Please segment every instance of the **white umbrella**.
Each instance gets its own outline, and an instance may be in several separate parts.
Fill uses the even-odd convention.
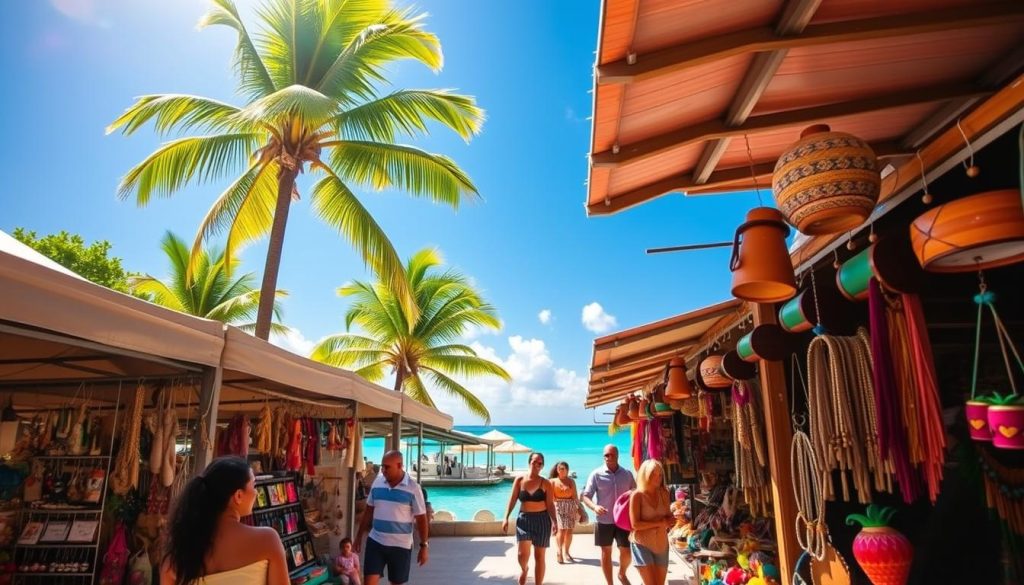
[[[493,448],[493,453],[507,453],[511,454],[512,463],[511,466],[511,470],[514,471],[514,454],[519,453],[529,453],[533,451],[533,449],[527,446],[509,440]]]
[[[485,452],[490,449],[490,445],[486,444],[468,444],[464,445],[454,446],[448,450],[447,454],[462,457],[464,453],[473,453],[473,463],[475,466],[475,452]],[[462,464],[466,464],[464,460]]]
[[[498,430],[492,430],[480,436],[480,438],[488,442],[496,444],[515,440],[512,437]]]

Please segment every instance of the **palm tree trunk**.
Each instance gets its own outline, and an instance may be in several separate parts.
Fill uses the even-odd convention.
[[[405,368],[399,367],[396,372],[396,377],[394,389],[397,392],[401,392],[404,381],[406,375]]]
[[[255,331],[255,336],[261,339],[268,340],[270,332],[276,289],[286,225],[292,197],[292,192],[299,169],[292,169],[282,166],[279,173],[277,200],[263,275]]]

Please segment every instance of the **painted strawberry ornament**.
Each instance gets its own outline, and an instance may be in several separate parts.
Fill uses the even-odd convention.
[[[888,526],[889,521],[896,510],[890,507],[884,507],[873,504],[868,506],[865,514],[851,514],[845,519],[848,525],[860,524],[863,528],[856,536],[853,543],[853,555],[873,585],[906,585],[913,557],[913,548],[910,542],[903,534]]]

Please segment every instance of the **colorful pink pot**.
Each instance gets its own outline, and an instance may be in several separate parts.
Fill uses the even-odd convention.
[[[972,400],[966,402],[965,410],[971,439],[978,441],[992,441],[992,433],[989,424],[989,413],[990,403]]]
[[[998,448],[1019,450],[1024,448],[1024,405],[1018,404],[1014,405],[993,405],[988,407],[988,424],[990,428],[993,445]]]

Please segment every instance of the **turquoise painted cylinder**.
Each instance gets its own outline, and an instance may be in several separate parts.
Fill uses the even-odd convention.
[[[855,301],[866,300],[868,293],[870,280],[873,276],[871,262],[871,248],[868,247],[842,264],[836,274],[836,281],[838,289],[848,300]]]

